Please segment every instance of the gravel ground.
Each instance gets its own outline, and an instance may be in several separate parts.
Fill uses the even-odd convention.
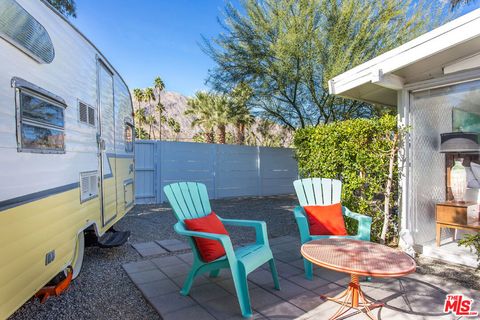
[[[139,291],[130,280],[120,265],[128,262],[142,260],[138,253],[128,244],[121,247],[110,249],[86,248],[83,268],[80,275],[62,296],[51,298],[43,305],[36,300],[28,302],[13,315],[9,320],[58,319],[161,319],[154,310],[144,299]],[[212,209],[222,217],[261,220],[266,221],[270,238],[288,235],[298,236],[298,230],[291,211],[297,202],[295,196],[275,196],[277,197],[241,198],[212,201]],[[184,240],[173,231],[173,225],[176,221],[168,205],[138,205],[116,225],[117,230],[131,230],[130,244],[155,240],[176,238]],[[417,259],[419,273],[436,275],[454,282],[463,286],[480,290],[480,273],[470,268],[452,265],[424,258]],[[229,228],[234,243],[244,243],[254,238],[254,232],[246,228]]]
[[[63,295],[51,298],[43,305],[36,300],[27,302],[9,320],[59,319],[160,319],[160,317],[142,296],[140,292],[130,280],[121,265],[132,261],[143,260],[131,245],[127,244],[121,247],[109,249],[91,248],[86,248],[82,271],[80,275]],[[296,234],[296,225],[293,218],[292,209],[296,201],[292,195],[282,197],[244,198],[212,201],[212,209],[224,218],[237,218],[263,220],[267,222],[270,237],[276,237],[289,234]],[[166,205],[138,205],[114,227],[119,230],[131,230],[130,243],[144,242],[155,240],[176,238],[182,240],[173,230],[173,225],[176,221],[170,208]],[[245,228],[230,228],[234,243],[245,242],[254,238],[254,233]]]
[[[432,274],[444,279],[447,279],[463,287],[475,289],[480,291],[480,270],[476,271],[474,269],[461,265],[457,265],[445,263],[445,262],[432,259],[425,257],[419,257],[416,259],[418,267],[416,272],[420,274]]]

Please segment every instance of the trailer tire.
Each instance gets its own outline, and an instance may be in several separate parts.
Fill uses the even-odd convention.
[[[78,235],[75,247],[74,256],[72,262],[73,273],[73,277],[71,278],[75,279],[80,273],[82,267],[84,255],[85,242],[84,233],[82,230]]]

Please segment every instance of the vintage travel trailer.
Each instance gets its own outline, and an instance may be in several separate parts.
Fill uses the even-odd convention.
[[[465,233],[480,232],[479,214],[480,194],[480,132],[480,9],[477,9],[331,79],[329,83],[330,93],[349,98],[398,108],[399,126],[408,129],[401,151],[400,164],[401,173],[400,198],[401,234],[404,247],[434,258],[472,266],[477,266],[475,254],[465,247],[459,247],[457,240]],[[468,183],[462,185],[456,184],[464,194],[463,202],[454,201],[452,177],[454,161],[463,162]]]
[[[134,135],[132,102],[127,85],[98,49],[65,18],[43,0],[1,0],[0,6],[0,317],[4,320],[55,277],[71,267],[75,278],[80,271],[86,237],[93,239],[104,248],[119,245],[127,240],[129,232],[116,232],[112,227],[134,205]]]

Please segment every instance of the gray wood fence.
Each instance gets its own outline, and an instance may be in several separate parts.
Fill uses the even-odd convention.
[[[293,182],[298,176],[297,162],[293,157],[293,149],[197,143],[160,141],[146,141],[142,140],[135,143],[135,176],[136,202],[140,204],[163,203],[166,199],[162,190],[165,185],[175,182],[184,181],[200,182],[206,184],[211,199],[246,196],[260,196],[289,194],[294,193]]]

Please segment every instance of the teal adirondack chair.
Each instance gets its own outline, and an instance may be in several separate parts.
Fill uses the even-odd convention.
[[[249,227],[255,228],[256,234],[256,242],[252,244],[234,250],[229,236],[225,235],[190,231],[186,229],[182,220],[201,217],[212,212],[206,187],[204,184],[192,182],[172,183],[164,187],[164,191],[178,221],[174,226],[175,231],[179,234],[187,237],[193,252],[194,259],[192,268],[185,281],[180,293],[184,295],[188,295],[195,277],[206,272],[210,272],[210,277],[217,277],[221,269],[230,267],[240,307],[243,317],[252,317],[252,312],[248,288],[247,275],[268,261],[275,288],[280,291],[278,276],[272,253],[269,244],[265,221],[225,219],[219,218],[226,225]],[[192,237],[199,237],[221,241],[226,252],[225,256],[211,262],[207,263],[202,260]]]
[[[312,240],[331,238],[347,238],[370,241],[371,226],[372,220],[370,217],[352,212],[347,208],[342,206],[343,215],[354,219],[358,221],[358,229],[356,235],[342,236],[320,235],[310,235],[308,221],[303,207],[309,205],[329,205],[341,202],[341,190],[342,186],[341,181],[333,179],[319,178],[307,178],[294,181],[294,185],[300,206],[294,207],[294,214],[299,230],[302,244]],[[305,259],[304,260],[305,275],[307,279],[313,279],[313,264]]]

